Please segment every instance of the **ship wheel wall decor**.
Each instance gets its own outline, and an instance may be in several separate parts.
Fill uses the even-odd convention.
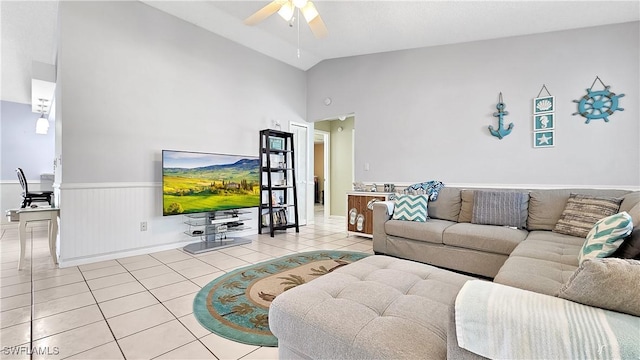
[[[624,109],[619,106],[619,98],[624,97],[626,94],[619,94],[617,95],[609,90],[610,86],[604,84],[600,78],[597,76],[590,88],[586,89],[587,94],[578,100],[573,100],[573,102],[578,103],[578,112],[573,113],[572,115],[580,115],[586,118],[585,124],[587,124],[592,120],[597,120],[604,119],[605,123],[609,121],[608,117],[616,111],[624,111]],[[592,90],[597,80],[600,82],[604,88],[603,90]]]

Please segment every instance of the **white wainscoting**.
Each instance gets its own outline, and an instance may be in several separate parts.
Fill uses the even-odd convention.
[[[63,184],[59,187],[60,195],[60,210],[59,261],[61,267],[72,266],[93,262],[131,256],[180,247],[199,240],[199,238],[191,238],[183,233],[186,229],[182,215],[162,217],[162,202],[161,183],[101,183],[99,184]],[[240,233],[239,237],[257,233],[257,209],[250,209],[252,219],[250,224],[253,229]],[[141,221],[147,221],[148,231],[140,231]]]

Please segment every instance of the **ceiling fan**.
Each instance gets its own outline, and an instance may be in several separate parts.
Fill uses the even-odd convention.
[[[328,35],[327,29],[316,8],[312,1],[306,0],[274,0],[261,9],[244,20],[244,24],[249,25],[255,25],[273,14],[277,12],[279,15],[287,21],[291,21],[294,15],[296,9],[302,13],[310,28],[316,38],[322,38]]]

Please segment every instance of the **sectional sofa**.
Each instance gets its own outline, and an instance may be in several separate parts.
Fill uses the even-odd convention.
[[[374,229],[373,248],[377,255],[366,258],[278,296],[271,305],[269,319],[271,330],[278,337],[280,358],[370,358],[477,359],[486,357],[513,358],[549,357],[556,358],[591,357],[640,358],[640,326],[640,261],[613,258],[588,260],[579,265],[579,255],[586,238],[565,234],[557,225],[566,222],[567,203],[580,196],[600,196],[620,199],[618,211],[629,213],[635,225],[631,238],[638,244],[640,233],[640,193],[622,190],[575,189],[539,190],[507,189],[503,191],[524,194],[517,206],[516,226],[487,225],[476,214],[481,207],[483,189],[443,188],[436,200],[428,203],[429,221],[419,222],[392,220],[388,204],[374,204]],[[618,251],[640,253],[640,249],[629,248],[633,242],[627,240]],[[581,343],[584,338],[597,341]],[[600,320],[604,325],[592,325]]]
[[[446,187],[440,190],[436,201],[429,202],[428,207],[429,222],[416,222],[392,220],[388,208],[379,203],[374,208],[373,250],[377,253],[385,254],[430,264],[471,274],[494,278],[501,271],[500,279],[520,266],[519,261],[510,261],[507,267],[503,267],[516,248],[523,244],[514,255],[522,254],[528,248],[542,241],[554,243],[554,247],[544,247],[539,251],[546,252],[558,262],[564,262],[556,256],[565,252],[573,255],[584,242],[584,237],[570,236],[552,231],[558,222],[572,193],[586,195],[621,198],[620,211],[628,211],[640,202],[640,192],[624,190],[580,189],[467,189],[451,187]],[[526,194],[519,216],[527,221],[519,228],[488,225],[473,223],[474,194],[479,191],[494,191],[502,190]],[[567,266],[554,266],[554,274],[549,274],[556,285],[563,284],[577,266],[577,259],[571,257],[565,261]],[[533,240],[525,244],[525,240]]]

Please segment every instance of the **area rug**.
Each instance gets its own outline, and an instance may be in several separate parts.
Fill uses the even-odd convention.
[[[268,309],[272,301],[283,292],[333,271],[338,268],[368,256],[366,253],[339,251],[313,251],[286,256],[234,270],[214,280],[205,286],[196,296],[193,303],[194,315],[202,326],[225,338],[246,344],[264,346],[277,346],[277,338],[269,331],[268,318]]]

